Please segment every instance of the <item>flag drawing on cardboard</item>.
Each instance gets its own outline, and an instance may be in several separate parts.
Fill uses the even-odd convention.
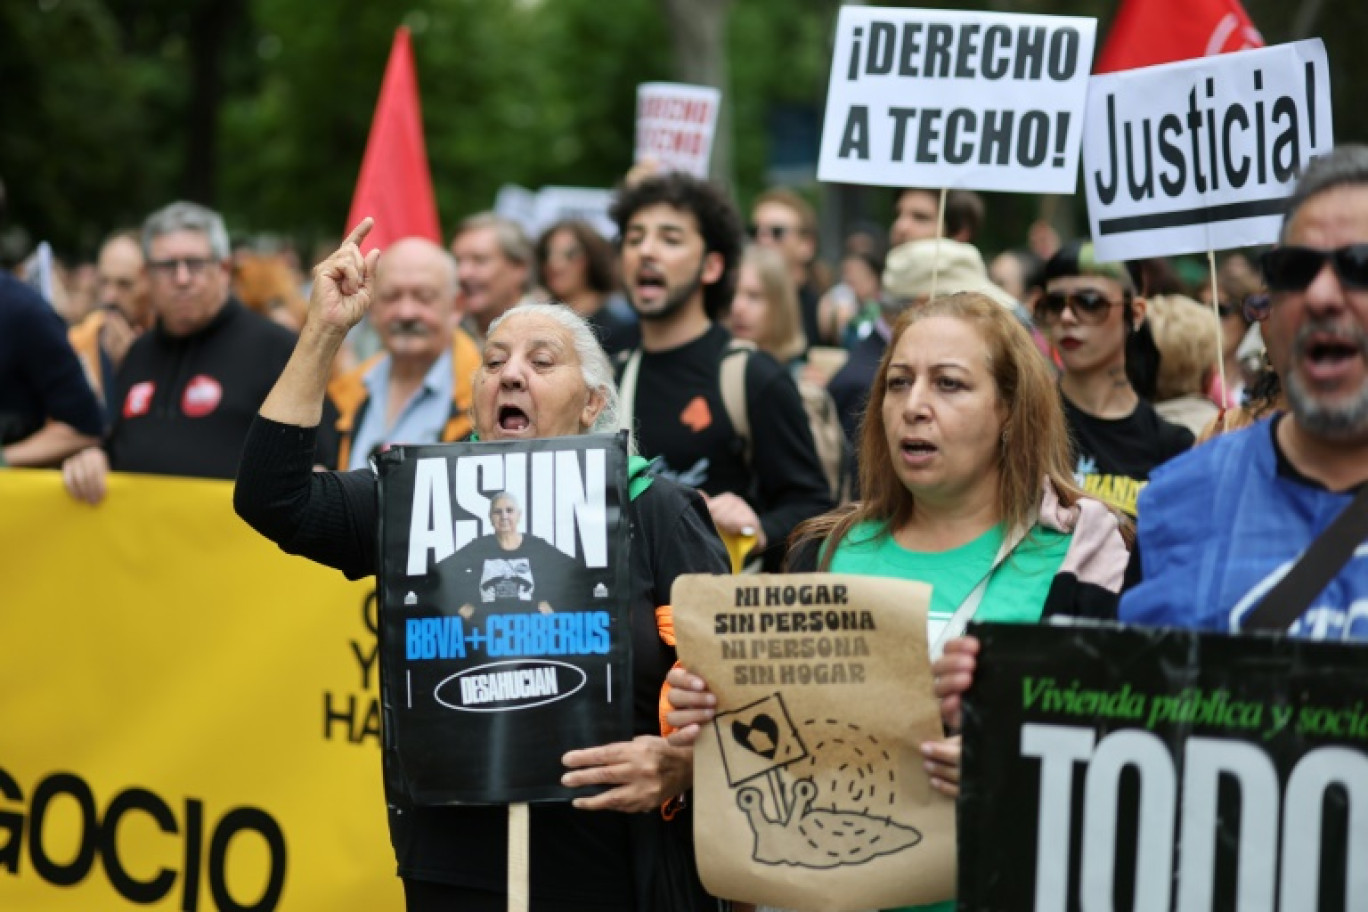
[[[626,500],[626,439],[604,435],[502,443],[471,443],[393,448],[378,459],[381,504],[380,645],[381,692],[386,721],[386,758],[411,800],[418,804],[497,803],[570,799],[573,791],[560,784],[564,751],[631,738],[628,533],[623,511]]]
[[[807,752],[789,716],[781,694],[776,694],[734,711],[719,714],[713,721],[728,783],[733,789],[754,778],[782,768],[788,764],[807,756]]]

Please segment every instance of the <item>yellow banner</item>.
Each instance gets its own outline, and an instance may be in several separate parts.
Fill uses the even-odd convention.
[[[337,572],[282,553],[234,516],[227,482],[112,475],[106,502],[93,508],[66,497],[58,473],[0,469],[0,899],[0,908],[12,912],[97,909],[248,910],[400,909],[404,905],[386,829],[380,767],[375,611],[372,582],[349,583]]]

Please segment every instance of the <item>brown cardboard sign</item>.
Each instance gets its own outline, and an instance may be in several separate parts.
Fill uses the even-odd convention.
[[[705,679],[718,699],[718,714],[703,730],[695,748],[695,842],[701,878],[711,892],[722,897],[811,912],[836,912],[939,901],[954,895],[955,871],[955,802],[930,788],[918,745],[943,736],[932,687],[925,620],[931,587],[911,581],[830,574],[789,575],[683,576],[675,581],[672,601],[680,661]]]

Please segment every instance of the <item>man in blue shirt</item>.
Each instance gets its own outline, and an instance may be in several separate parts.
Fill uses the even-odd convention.
[[[1133,623],[1239,632],[1246,617],[1368,481],[1368,146],[1346,146],[1311,163],[1289,201],[1279,247],[1264,255],[1263,273],[1272,300],[1262,330],[1272,365],[1281,378],[1291,411],[1214,440],[1158,469],[1140,498],[1138,537],[1143,580],[1122,598],[1120,619]],[[1368,545],[1362,545],[1289,630],[1295,635],[1328,640],[1368,640]]]
[[[339,412],[339,469],[365,468],[372,454],[388,445],[448,442],[469,436],[473,426],[470,417],[472,377],[480,362],[480,352],[469,335],[457,327],[457,265],[452,257],[431,240],[413,237],[397,241],[384,251],[377,266],[377,291],[370,318],[386,350],[330,384],[329,393]]]

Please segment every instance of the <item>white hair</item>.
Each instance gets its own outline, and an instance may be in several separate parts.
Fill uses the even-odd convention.
[[[619,401],[612,365],[589,323],[566,305],[525,301],[496,318],[489,327],[488,335],[492,336],[499,325],[512,315],[519,314],[542,316],[554,321],[566,331],[580,361],[582,376],[587,388],[601,393],[604,403],[589,433],[614,433],[618,428]]]

